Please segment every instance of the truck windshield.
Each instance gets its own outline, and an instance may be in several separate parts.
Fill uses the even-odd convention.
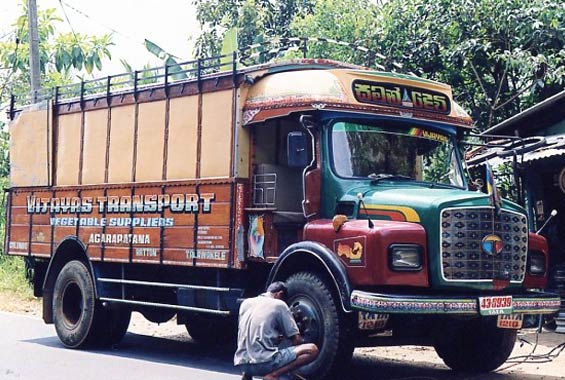
[[[464,187],[464,183],[453,141],[449,135],[423,128],[402,124],[381,121],[371,125],[354,122],[346,122],[340,121],[333,124],[331,135],[333,166],[336,173],[339,177],[402,180],[412,180]]]

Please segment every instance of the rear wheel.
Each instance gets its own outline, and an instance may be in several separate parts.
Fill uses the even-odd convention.
[[[112,308],[104,309],[100,308],[100,315],[97,315],[95,322],[96,326],[93,327],[96,333],[96,336],[93,343],[94,343],[100,346],[109,347],[114,346],[119,344],[125,335],[129,326],[132,311],[127,308],[120,307],[118,308]]]
[[[79,348],[89,345],[102,346],[106,347],[118,344],[122,339],[127,331],[132,311],[126,308],[104,308],[95,297],[94,283],[88,269],[84,263],[75,259],[67,263],[60,272],[55,282],[53,298],[53,314],[55,327],[58,337],[65,346],[72,348]]]
[[[442,326],[441,335],[436,339],[435,350],[447,366],[456,371],[475,373],[485,373],[496,369],[508,359],[514,347],[517,331],[508,329],[501,329],[496,326],[496,317],[475,319],[468,321],[458,321],[454,320]]]
[[[237,336],[237,324],[231,319],[209,315],[192,315],[187,318],[186,328],[191,337],[200,344],[211,346],[230,345],[235,347]]]
[[[84,263],[76,260],[67,263],[60,272],[55,282],[53,298],[53,313],[55,329],[60,340],[65,346],[73,348],[78,348],[95,341],[95,336],[93,327],[95,320],[97,310],[97,303],[95,298],[94,285],[92,279],[88,270]]]
[[[339,366],[349,359],[353,351],[352,339],[348,339],[347,328],[344,316],[340,315],[329,287],[319,275],[309,272],[299,272],[289,277],[286,282],[288,290],[288,303],[298,317],[303,331],[302,335],[305,343],[314,343],[318,346],[319,354],[315,361],[301,368],[299,372],[313,379],[318,379],[337,372]]]

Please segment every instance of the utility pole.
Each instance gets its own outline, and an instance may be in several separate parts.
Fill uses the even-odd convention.
[[[41,88],[40,77],[39,40],[37,18],[37,7],[36,0],[28,0],[28,16],[29,38],[30,70],[31,99],[33,103],[37,102],[39,92]]]

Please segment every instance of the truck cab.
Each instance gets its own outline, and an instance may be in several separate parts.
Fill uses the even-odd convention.
[[[488,193],[470,190],[461,151],[462,140],[471,127],[471,118],[453,101],[450,86],[406,75],[347,69],[303,70],[265,76],[250,90],[245,108],[255,147],[254,199],[264,200],[263,194],[272,194],[270,207],[248,210],[253,224],[255,212],[268,227],[259,251],[250,251],[252,256],[275,262],[268,281],[287,278],[291,284],[291,303],[305,322],[304,331],[312,341],[336,339],[327,335],[346,334],[337,338],[334,354],[351,351],[351,334],[359,344],[425,344],[434,346],[447,365],[456,370],[479,372],[490,371],[502,364],[511,353],[518,328],[522,327],[524,314],[547,314],[558,307],[558,296],[544,292],[548,252],[545,239],[529,232],[525,209],[516,204],[497,197],[495,188]],[[337,290],[332,296],[338,298],[336,325],[319,323],[333,318],[320,317],[327,313],[317,301],[300,289],[319,282]],[[262,149],[276,152],[279,158],[264,164]],[[288,208],[289,198],[298,196],[301,189],[303,193],[301,216],[296,199]],[[284,222],[283,215],[294,212],[298,218]],[[266,178],[270,179],[270,191],[259,184]],[[292,172],[295,179],[301,177],[302,188],[288,176]],[[320,269],[320,262],[330,270]],[[279,140],[274,143],[265,136]]]

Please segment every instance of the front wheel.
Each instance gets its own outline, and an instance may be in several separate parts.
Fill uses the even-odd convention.
[[[299,372],[309,378],[318,379],[335,372],[343,361],[345,355],[351,355],[352,350],[349,350],[351,343],[347,336],[344,320],[336,307],[336,303],[328,285],[319,275],[309,272],[300,272],[290,276],[286,281],[288,292],[288,303],[300,322],[304,343],[315,343],[319,350],[319,355],[313,362],[301,368]]]
[[[490,317],[464,321],[451,321],[443,325],[441,331],[436,339],[435,350],[447,366],[456,371],[472,373],[486,373],[494,370],[504,363],[510,355],[514,347],[517,331],[508,329],[501,329],[496,326],[496,317]]]

